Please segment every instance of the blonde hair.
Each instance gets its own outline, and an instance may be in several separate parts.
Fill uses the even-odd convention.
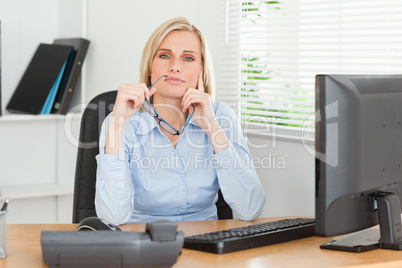
[[[201,46],[201,50],[204,88],[205,92],[214,97],[214,74],[212,61],[206,40],[200,30],[189,22],[189,20],[183,17],[176,17],[167,21],[158,27],[149,38],[144,48],[140,65],[140,82],[145,84],[149,87],[151,84],[151,77],[150,77],[152,62],[156,53],[165,37],[171,32],[176,30],[183,31],[190,31],[195,33],[199,38]]]

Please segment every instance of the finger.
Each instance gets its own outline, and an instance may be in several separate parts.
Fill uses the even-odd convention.
[[[204,98],[203,98],[199,96],[190,96],[188,100],[184,103],[183,107],[183,111],[189,110],[188,109],[191,105],[192,104],[196,105],[199,104],[203,105],[204,101]]]
[[[181,106],[182,104],[182,107],[184,103],[188,97],[189,93],[190,95],[191,88],[190,87],[188,88],[187,89],[184,94],[182,98]]]
[[[185,99],[184,99],[182,103],[183,111],[184,112],[189,108],[187,107],[191,104],[192,96],[193,95],[187,95]]]
[[[122,97],[128,101],[131,100],[133,101],[140,97],[144,97],[144,93],[140,91],[125,91],[124,93],[123,91]]]
[[[140,96],[136,95],[138,96],[134,96],[131,100],[133,101],[133,109],[137,109],[140,105],[139,102],[140,104]]]
[[[148,91],[147,98],[149,98],[157,91],[156,87],[153,87],[149,90]]]
[[[199,75],[198,80],[198,84],[197,89],[202,92],[206,92],[204,90],[203,75],[203,70],[202,70]]]
[[[140,94],[139,96],[139,100],[140,99],[138,104],[141,105],[145,102],[145,94]]]
[[[183,106],[183,104],[187,101],[190,96],[194,94],[198,94],[200,92],[196,89],[190,88],[188,88],[184,95],[182,99],[182,101],[181,105]]]
[[[136,85],[132,86],[126,85],[120,85],[118,89],[118,93],[123,96],[128,96],[134,94],[141,94],[141,92],[144,92],[148,89],[145,87],[140,86],[142,85]]]

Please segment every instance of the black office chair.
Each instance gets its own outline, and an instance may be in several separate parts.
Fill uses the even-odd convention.
[[[98,143],[101,127],[105,117],[113,110],[113,106],[116,98],[117,91],[110,91],[101,94],[92,99],[85,109],[82,118],[79,140],[80,144],[78,150],[76,168],[73,207],[73,223],[78,223],[84,218],[92,216],[96,216],[94,201],[95,197],[95,187],[97,163],[95,157],[99,151]],[[219,219],[233,219],[232,210],[225,201],[220,190],[218,191],[218,200],[216,204]]]

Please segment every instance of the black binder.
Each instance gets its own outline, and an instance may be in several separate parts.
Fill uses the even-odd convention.
[[[70,46],[49,44],[40,44],[19,83],[6,108],[8,111],[17,113],[40,114],[56,81],[59,77],[67,60],[74,47]]]
[[[82,65],[84,61],[90,42],[88,40],[81,38],[69,38],[67,39],[55,39],[53,44],[64,45],[69,45],[74,47],[73,53],[70,55],[69,63],[66,68],[66,73],[61,82],[60,89],[57,94],[53,108],[52,113],[66,114],[69,110],[72,97],[73,97],[78,79],[81,73]]]

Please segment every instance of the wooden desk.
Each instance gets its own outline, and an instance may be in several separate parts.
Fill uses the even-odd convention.
[[[320,245],[331,240],[331,238],[311,237],[285,243],[220,255],[184,249],[177,262],[173,267],[199,268],[212,267],[254,267],[335,267],[345,267],[349,266],[358,267],[402,267],[402,252],[380,249],[360,254],[318,249]],[[7,249],[8,257],[0,260],[0,267],[28,268],[33,267],[48,267],[43,263],[40,241],[41,230],[48,230],[71,231],[76,229],[77,224],[7,224]],[[239,220],[222,220],[218,221],[178,222],[178,229],[184,231],[186,235],[190,235],[207,232],[249,225],[252,223]],[[137,223],[122,225],[123,231],[138,231],[143,232],[145,228],[145,223]],[[279,218],[260,218],[253,222],[258,223],[281,219]]]

